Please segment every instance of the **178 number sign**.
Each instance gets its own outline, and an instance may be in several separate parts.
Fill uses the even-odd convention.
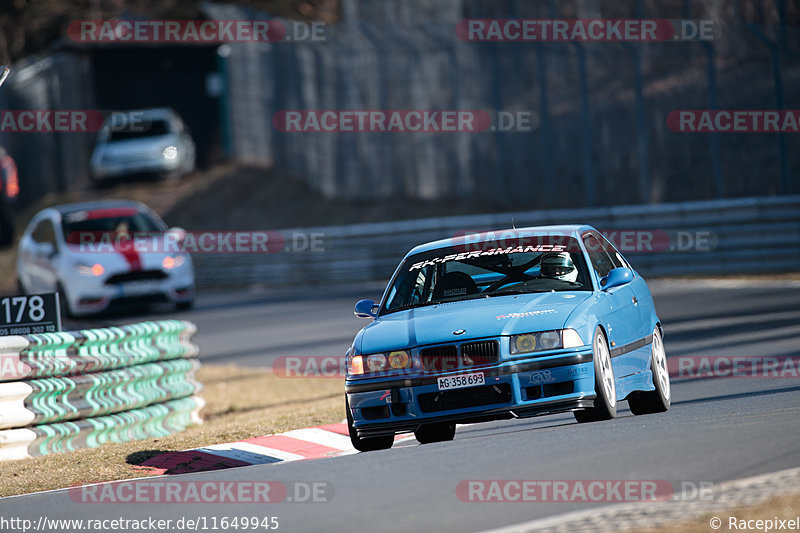
[[[60,315],[60,302],[56,293],[3,297],[0,301],[0,335],[25,335],[56,332],[61,330]]]

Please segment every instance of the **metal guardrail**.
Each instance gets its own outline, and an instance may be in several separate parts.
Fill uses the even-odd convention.
[[[559,224],[588,223],[609,234],[615,231],[661,232],[674,241],[680,236],[704,235],[704,245],[682,248],[678,242],[673,242],[665,249],[621,249],[638,271],[646,276],[703,275],[800,271],[800,195],[662,204],[521,212],[422,219],[397,222],[287,230],[283,234],[298,232],[323,234],[322,251],[286,252],[267,254],[199,254],[194,257],[198,286],[285,285],[330,284],[388,279],[404,254],[415,245],[434,240],[462,236],[467,233],[506,229],[514,225],[518,227]]]
[[[196,328],[192,323],[172,320],[80,331],[0,338],[0,461],[96,446],[109,441],[118,442],[166,435],[200,423],[199,412],[203,405],[203,400],[196,395],[202,386],[193,378],[199,364],[197,359],[198,349],[190,339]]]

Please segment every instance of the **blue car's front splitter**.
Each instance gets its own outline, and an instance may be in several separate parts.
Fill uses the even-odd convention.
[[[548,357],[509,361],[488,367],[464,369],[440,374],[416,374],[412,376],[365,380],[347,380],[346,387],[348,402],[353,421],[353,426],[361,437],[382,435],[413,431],[424,423],[451,422],[466,423],[506,418],[535,416],[591,407],[595,398],[594,373],[591,348]],[[472,373],[484,373],[484,385],[444,390],[439,390],[438,377]]]

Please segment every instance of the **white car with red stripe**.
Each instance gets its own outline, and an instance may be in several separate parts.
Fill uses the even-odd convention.
[[[103,312],[114,302],[129,301],[144,303],[169,302],[179,309],[191,307],[194,299],[195,277],[190,255],[180,250],[180,239],[184,232],[178,228],[168,229],[165,223],[145,205],[130,201],[102,201],[62,205],[44,209],[34,216],[20,240],[17,262],[17,273],[20,290],[27,294],[59,292],[63,308],[69,315],[82,315]]]

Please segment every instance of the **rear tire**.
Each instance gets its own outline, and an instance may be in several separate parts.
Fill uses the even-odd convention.
[[[356,430],[353,426],[353,420],[347,399],[346,400],[347,422],[351,443],[356,450],[363,452],[382,450],[391,448],[394,442],[394,434],[375,437],[359,437]]]
[[[437,442],[449,441],[453,440],[456,432],[456,423],[434,423],[432,424],[424,424],[419,427],[414,432],[415,437],[420,444],[425,444]]]
[[[654,391],[640,392],[633,393],[628,399],[629,407],[634,415],[652,414],[667,411],[671,403],[671,389],[666,356],[660,331],[657,326],[653,333],[653,337],[650,368],[653,375]]]
[[[616,385],[608,344],[602,329],[598,326],[595,330],[593,338],[593,354],[596,396],[594,402],[594,406],[580,411],[572,411],[577,422],[582,423],[613,419],[616,415]]]
[[[0,219],[0,248],[10,247],[14,242],[15,231],[13,219],[9,216],[2,216]]]

